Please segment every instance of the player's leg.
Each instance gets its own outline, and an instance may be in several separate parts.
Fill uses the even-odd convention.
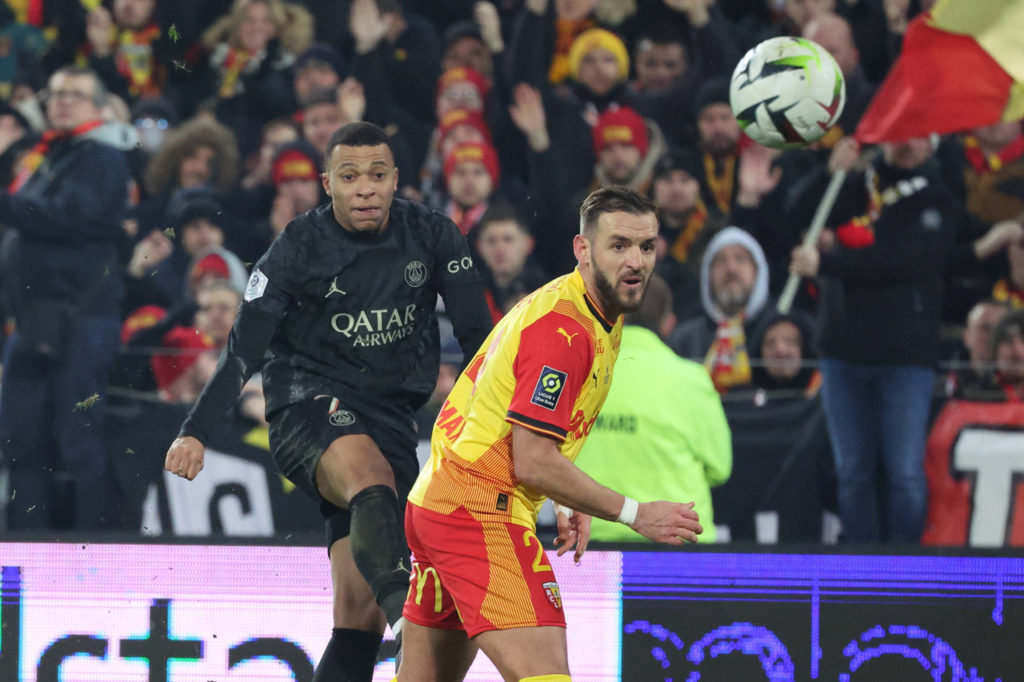
[[[349,537],[343,537],[332,542],[330,552],[333,593],[333,627],[332,636],[317,667],[313,682],[363,682],[371,679],[386,622],[383,613],[377,605],[368,584],[359,572],[352,557]]]
[[[473,641],[468,639],[464,631],[427,627],[407,620],[403,627],[403,648],[402,663],[396,678],[400,682],[461,682],[470,668],[477,653],[477,647]]]
[[[422,518],[423,511],[414,505],[407,505],[405,517],[405,530],[413,560],[411,578],[404,610],[402,661],[396,678],[402,682],[461,682],[476,656],[477,646],[466,634],[452,594],[446,588],[437,569],[432,562],[433,555],[430,546],[446,540],[448,545],[456,548],[462,544],[456,532],[447,534],[445,539],[436,537],[448,530]]]
[[[557,680],[569,680],[569,672],[565,628],[556,626],[541,626],[485,631],[473,638],[479,647],[495,665],[505,681],[516,682],[526,679]]]
[[[408,587],[409,573],[408,553],[402,524],[403,504],[395,490],[395,478],[391,466],[371,437],[366,434],[353,434],[340,437],[331,443],[321,457],[316,469],[316,488],[326,500],[342,508],[348,508],[351,518],[350,545],[355,565],[369,584],[376,601],[393,627],[400,618]]]
[[[327,397],[308,400],[282,408],[269,416],[271,452],[275,461],[286,476],[309,495],[321,502],[321,510],[326,520],[328,546],[331,554],[334,595],[335,627],[330,641],[317,669],[317,681],[354,680],[369,682],[384,626],[380,621],[381,614],[374,601],[373,594],[353,560],[350,541],[338,542],[350,535],[351,511],[326,501],[316,486],[318,463],[336,441],[355,435],[367,440],[365,424],[353,414],[339,408],[336,400]],[[386,484],[395,478],[389,471],[377,468],[377,477]],[[350,614],[338,619],[339,613]]]

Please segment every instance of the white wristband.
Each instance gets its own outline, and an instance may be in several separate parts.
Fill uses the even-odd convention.
[[[639,505],[636,500],[626,496],[621,510],[616,521],[625,525],[632,527],[632,526],[636,519]]]
[[[572,509],[560,504],[556,502],[552,502],[552,503],[556,516],[561,513],[565,515],[567,518],[571,518],[574,513]]]

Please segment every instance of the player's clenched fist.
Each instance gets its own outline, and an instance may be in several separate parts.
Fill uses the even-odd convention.
[[[192,481],[204,467],[204,445],[194,437],[184,436],[175,439],[168,450],[165,460],[165,470]]]
[[[634,530],[649,539],[668,544],[679,545],[685,542],[697,542],[697,535],[703,532],[693,501],[685,504],[663,501],[639,503],[636,519],[631,525]]]

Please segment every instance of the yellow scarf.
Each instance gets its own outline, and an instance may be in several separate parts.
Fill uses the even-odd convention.
[[[696,238],[703,229],[708,213],[706,206],[702,200],[698,197],[694,206],[689,212],[684,228],[680,230],[670,247],[670,252],[675,259],[681,263],[685,263],[688,258],[689,251]]]
[[[731,209],[736,159],[735,154],[731,154],[722,162],[722,173],[716,173],[716,163],[711,154],[705,153],[703,158],[705,170],[705,178],[719,208],[724,214],[729,214]]]
[[[704,364],[711,376],[714,386],[720,393],[724,393],[731,387],[747,384],[751,381],[751,369],[746,344],[742,314],[719,322],[716,335],[704,359]]]

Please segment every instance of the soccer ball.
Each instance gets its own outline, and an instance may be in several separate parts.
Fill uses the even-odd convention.
[[[737,120],[748,136],[762,145],[782,149],[801,147],[819,139],[833,126],[841,114],[845,101],[845,83],[840,68],[828,51],[813,41],[792,37],[777,37],[763,41],[749,50],[734,69],[730,85],[730,105]]]

